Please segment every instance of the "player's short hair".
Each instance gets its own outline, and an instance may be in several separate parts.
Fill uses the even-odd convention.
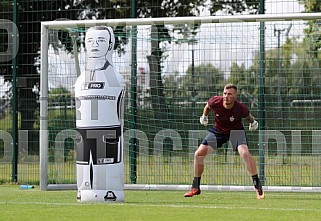
[[[225,89],[235,89],[233,90],[237,91],[237,86],[235,84],[229,83],[230,84],[226,84],[224,88]]]

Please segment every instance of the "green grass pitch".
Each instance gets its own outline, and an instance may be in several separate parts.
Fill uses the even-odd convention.
[[[0,220],[20,221],[67,220],[77,221],[100,220],[152,221],[165,220],[186,221],[198,220],[205,221],[209,220],[236,221],[242,221],[289,220],[294,221],[298,220],[311,221],[321,219],[321,193],[299,193],[265,192],[266,197],[262,200],[256,200],[254,192],[234,192],[212,191],[203,191],[201,195],[188,198],[183,197],[184,191],[125,191],[125,203],[77,203],[76,198],[76,191],[40,191],[38,187],[34,189],[24,190],[20,190],[18,185],[0,185]]]

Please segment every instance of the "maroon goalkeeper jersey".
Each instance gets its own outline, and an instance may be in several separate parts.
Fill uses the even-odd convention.
[[[241,102],[237,100],[234,102],[234,106],[230,109],[226,109],[223,105],[223,96],[212,96],[208,101],[208,103],[209,107],[214,111],[215,126],[217,130],[224,134],[229,134],[231,130],[239,130],[244,129],[242,122],[242,118],[244,118],[248,116],[250,112],[249,111],[248,107],[246,106]]]

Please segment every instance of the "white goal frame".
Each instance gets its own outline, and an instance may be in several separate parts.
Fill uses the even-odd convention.
[[[41,87],[40,94],[40,190],[62,190],[71,189],[76,190],[77,188],[76,184],[48,184],[48,100],[48,45],[49,29],[60,29],[90,27],[97,25],[105,25],[110,26],[123,25],[130,26],[164,24],[195,24],[218,23],[245,22],[260,22],[283,21],[321,19],[321,13],[297,13],[293,14],[273,14],[251,15],[223,16],[186,17],[147,18],[133,19],[119,19],[97,20],[62,20],[41,22],[41,60],[40,71],[41,79],[40,83]],[[124,189],[173,190],[187,190],[190,185],[154,185],[132,184],[126,184]],[[317,192],[321,192],[321,187],[289,187],[267,186],[264,190],[271,191],[284,191]],[[224,190],[253,191],[253,186],[232,186],[208,185],[201,187],[205,190]],[[261,130],[259,134],[263,133]]]

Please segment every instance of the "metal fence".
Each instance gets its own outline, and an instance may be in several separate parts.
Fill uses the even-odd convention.
[[[149,88],[144,88],[145,82],[149,81],[147,61],[138,61],[137,77],[140,83],[136,97],[138,108],[134,128],[146,134],[149,144],[133,153],[129,153],[130,140],[126,144],[126,183],[173,184],[191,184],[192,154],[198,143],[199,137],[189,138],[187,130],[203,130],[196,122],[208,94],[221,94],[221,87],[227,79],[238,84],[243,91],[238,98],[251,107],[254,115],[260,117],[258,106],[262,95],[258,89],[256,65],[250,62],[259,60],[256,53],[260,48],[246,46],[243,51],[253,56],[245,58],[233,58],[226,52],[229,46],[232,53],[242,51],[242,46],[233,44],[245,36],[234,33],[225,33],[225,40],[222,34],[216,34],[222,38],[214,40],[222,43],[220,47],[216,46],[211,50],[219,56],[211,57],[192,42],[182,42],[185,46],[181,53],[193,53],[180,59],[185,71],[171,69],[175,73],[163,78],[166,108],[157,111],[152,107],[153,97],[149,96]],[[266,135],[267,157],[264,163],[259,160],[258,133],[249,134],[249,144],[258,161],[265,164],[266,185],[278,185],[321,186],[319,154],[320,102],[319,65],[316,61],[318,57],[318,51],[315,45],[307,43],[302,47],[305,38],[317,42],[316,35],[320,30],[307,34],[302,33],[307,24],[297,23],[291,25],[291,33],[286,33],[291,23],[278,23],[267,27],[265,45],[266,55],[265,64],[264,119],[259,120],[265,124]],[[0,81],[1,86],[0,125],[1,130],[0,157],[0,182],[39,183],[39,71],[40,21],[64,18],[72,19],[119,18],[142,16],[144,10],[130,0],[117,11],[112,5],[104,5],[100,13],[86,13],[81,5],[70,5],[64,8],[63,1],[1,1],[0,16],[2,24],[0,31],[1,46],[0,72],[3,77]],[[204,183],[212,184],[247,185],[251,181],[246,179],[246,172],[239,161],[239,157],[227,146],[207,159],[214,165],[206,170]],[[51,107],[50,142],[54,141],[55,134],[62,130],[74,128],[73,100],[70,93],[56,88],[50,96]],[[50,183],[75,183],[74,144],[67,141],[62,154],[63,159],[50,165],[49,179]],[[272,14],[281,13],[300,13],[306,9],[296,1],[274,1],[252,1],[258,13]],[[183,149],[176,148],[170,139],[163,144],[161,153],[154,152],[154,139],[162,129],[168,129],[172,133],[177,133],[182,137]],[[223,78],[216,82],[212,79],[202,79],[206,82],[211,80],[212,84],[206,88],[201,88],[202,82],[197,83],[201,86],[196,88],[188,84],[193,79],[191,73],[197,73],[201,76],[217,69],[218,73],[217,78],[222,72]],[[69,39],[63,33],[50,39],[54,51],[64,47],[72,51],[71,43],[60,39]],[[159,17],[167,15],[191,16],[190,11],[165,14],[162,8],[151,1],[149,7],[155,11],[153,15]],[[128,90],[125,129],[132,129],[131,99],[130,90]],[[119,51],[128,50],[122,37],[122,30],[114,30],[118,37]],[[177,79],[183,73],[190,77],[178,79],[186,85],[185,90],[178,90]],[[204,60],[214,67],[207,67],[205,73],[201,72]],[[117,64],[124,65],[131,62],[125,58],[116,61]],[[204,42],[209,41],[206,31],[201,33]],[[202,10],[201,15],[214,14],[209,10]],[[219,30],[230,32],[233,28],[226,26]],[[162,68],[170,69],[170,63],[165,61]],[[142,57],[138,52],[144,48],[143,43],[137,51],[138,60]],[[136,38],[143,41],[150,38],[142,35]],[[198,92],[198,100],[190,99]],[[216,15],[224,14],[225,10],[219,10]],[[246,32],[250,29],[241,26],[242,31]],[[233,61],[241,63],[233,66]],[[243,71],[244,75],[234,74]],[[98,5],[92,5],[93,10]],[[11,32],[13,37],[8,37]]]

